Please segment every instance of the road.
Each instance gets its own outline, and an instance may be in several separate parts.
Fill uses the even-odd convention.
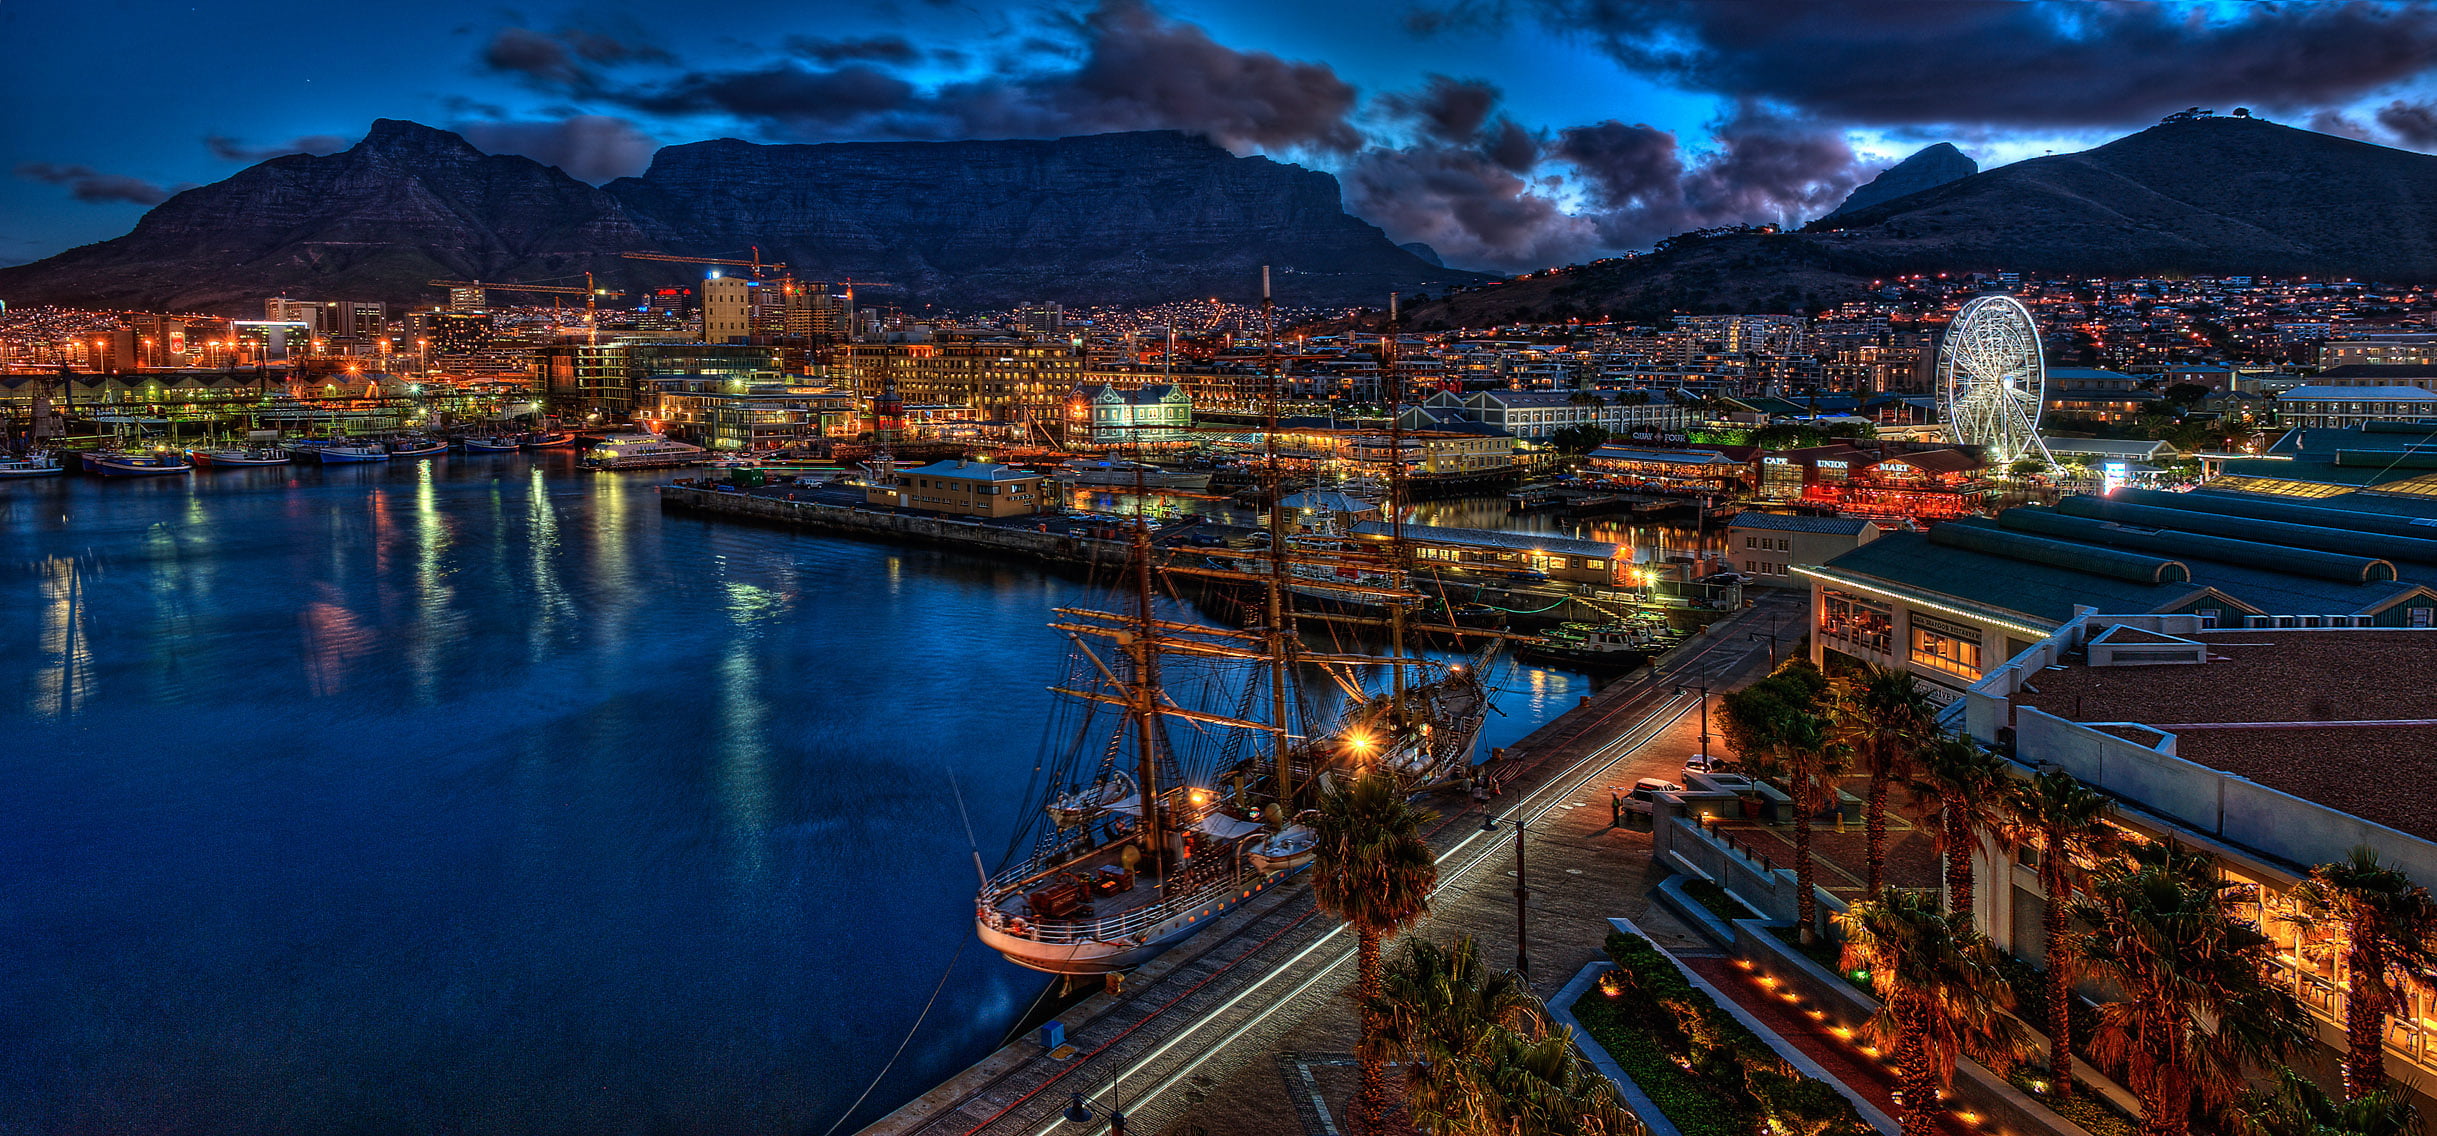
[[[1138,1132],[1334,1132],[1324,1083],[1349,1079],[1343,1066],[1305,1062],[1291,1074],[1277,1058],[1299,1034],[1351,1024],[1341,995],[1352,971],[1353,937],[1315,908],[1306,888],[1289,888],[1249,905],[1241,915],[1136,972],[1121,995],[1100,995],[1062,1016],[1077,1053],[1059,1061],[1022,1040],[864,1131],[873,1136],[1040,1136],[1086,1130],[1061,1118],[1071,1094],[1082,1093],[1097,1111],[1120,1106]],[[1765,634],[1777,623],[1782,652],[1801,631],[1803,595],[1771,593],[1677,651],[1662,667],[1615,685],[1517,745],[1519,771],[1491,807],[1501,823],[1485,832],[1480,811],[1450,812],[1433,831],[1442,880],[1421,933],[1471,932],[1494,961],[1514,948],[1513,825],[1522,821],[1531,853],[1533,985],[1548,994],[1570,977],[1601,938],[1585,929],[1629,900],[1638,909],[1649,838],[1611,827],[1606,787],[1653,775],[1674,777],[1697,742],[1701,679],[1723,691],[1765,669],[1772,650]]]

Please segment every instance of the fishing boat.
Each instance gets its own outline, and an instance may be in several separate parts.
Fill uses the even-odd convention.
[[[531,450],[566,448],[575,446],[576,434],[560,432],[536,432],[526,436],[519,441],[520,448]]]
[[[0,458],[0,480],[11,480],[58,476],[64,472],[64,463],[58,458],[43,451],[34,451],[24,456],[13,458]]]
[[[376,443],[350,443],[317,447],[312,451],[315,459],[324,464],[341,464],[383,462],[390,460],[390,451]]]
[[[646,433],[636,434],[621,433],[608,436],[581,457],[580,462],[587,467],[598,470],[669,468],[697,465],[709,460],[711,455],[705,448],[671,440],[659,435]]]
[[[1516,654],[1524,660],[1554,664],[1593,673],[1619,673],[1639,667],[1672,644],[1662,632],[1632,623],[1589,624],[1568,623],[1532,642],[1518,647]]]
[[[288,465],[293,460],[288,451],[274,447],[198,449],[188,453],[197,467],[240,467]]]
[[[392,459],[407,459],[437,456],[446,453],[449,444],[443,439],[423,438],[406,438],[392,441],[387,448]]]
[[[165,452],[159,453],[92,452],[81,455],[85,472],[103,476],[124,477],[157,476],[191,473],[193,467],[182,454]]]
[[[1213,474],[1209,471],[1174,470],[1127,460],[1074,459],[1061,464],[1051,475],[1054,480],[1074,486],[1113,488],[1136,488],[1198,492],[1208,490]]]
[[[475,437],[470,436],[460,439],[462,448],[467,454],[488,453],[515,453],[522,447],[519,439],[513,436]]]

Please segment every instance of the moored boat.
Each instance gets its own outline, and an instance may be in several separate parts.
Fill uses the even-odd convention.
[[[576,434],[561,432],[537,432],[526,436],[518,442],[521,448],[531,450],[566,448],[574,446],[576,442]]]
[[[86,472],[104,476],[127,477],[171,475],[189,473],[194,468],[180,453],[155,453],[93,452],[82,455],[82,463]]]
[[[21,457],[11,458],[0,458],[0,480],[28,479],[32,478],[58,476],[64,472],[64,463],[58,458],[43,451],[35,451]]]
[[[320,447],[314,451],[316,459],[325,464],[341,464],[390,461],[391,453],[377,443],[332,445]]]
[[[658,434],[610,434],[579,459],[584,466],[598,470],[669,468],[696,465],[709,460],[711,455],[705,448],[671,440]]]
[[[286,450],[273,447],[198,449],[188,452],[197,467],[239,467],[289,465],[293,459]]]
[[[1071,485],[1124,489],[1137,487],[1198,492],[1208,489],[1213,476],[1212,472],[1173,470],[1134,461],[1075,459],[1061,464],[1052,475],[1054,480]]]
[[[1640,667],[1667,646],[1659,635],[1629,624],[1567,624],[1535,641],[1519,647],[1516,653],[1522,659],[1574,668],[1588,672],[1617,673]]]
[[[513,436],[476,437],[469,436],[460,440],[463,451],[470,454],[481,453],[511,453],[520,450],[520,441]]]
[[[436,456],[447,452],[448,444],[445,440],[428,438],[408,438],[392,441],[388,447],[391,458],[405,459]]]

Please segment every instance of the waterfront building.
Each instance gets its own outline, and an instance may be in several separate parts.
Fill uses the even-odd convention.
[[[2353,386],[2309,385],[2289,389],[2276,399],[2280,419],[2288,426],[2318,428],[2340,428],[2370,422],[2413,422],[2437,419],[2437,392],[2414,386]]]
[[[1190,440],[1194,406],[1182,387],[1172,383],[1142,382],[1138,379],[1131,387],[1105,381],[1077,385],[1068,395],[1064,426],[1065,441],[1071,444],[1108,445],[1172,445]]]
[[[1560,582],[1606,586],[1617,584],[1631,566],[1630,550],[1623,545],[1533,533],[1408,524],[1396,529],[1381,521],[1363,521],[1352,525],[1350,531],[1363,542],[1384,544],[1400,535],[1419,569],[1443,568],[1479,572],[1501,577],[1517,573],[1539,573]]]
[[[1725,533],[1725,549],[1730,566],[1764,585],[1789,587],[1801,584],[1789,571],[1792,564],[1824,563],[1878,537],[1882,530],[1872,521],[1856,518],[1774,514],[1746,510],[1735,514]]]
[[[2372,387],[2405,386],[2437,391],[2437,363],[2417,364],[2353,364],[2327,368],[2308,378],[2295,376],[2281,385],[2269,389],[2268,393],[2280,394],[2297,386],[2317,385],[2351,387]]]
[[[780,382],[751,382],[735,377],[694,374],[653,376],[645,381],[652,398],[642,417],[647,428],[680,441],[720,451],[768,451],[806,444],[843,432],[851,435],[859,423],[852,396],[826,388],[793,386]]]
[[[736,384],[719,388],[741,391],[748,385],[779,383],[786,377],[783,350],[774,346],[739,343],[712,344],[683,339],[620,338],[603,344],[557,343],[533,351],[549,410],[563,417],[621,421],[650,410],[655,393],[650,380],[661,378],[714,379]]]
[[[1529,441],[1545,441],[1560,430],[1594,426],[1616,435],[1638,430],[1682,430],[1692,419],[1684,405],[1653,391],[1553,390],[1488,389],[1464,395],[1441,389],[1404,413],[1408,427],[1427,428],[1461,422],[1473,423]]]
[[[2103,615],[2086,607],[1969,687],[1962,721],[1972,736],[2011,755],[2022,774],[2058,768],[2114,798],[2109,821],[2134,840],[2168,840],[2208,852],[2234,890],[2238,915],[2277,941],[2270,966],[2312,1015],[2329,1065],[2344,1046],[2348,986],[2341,927],[2297,927],[2291,890],[2314,865],[2343,861],[2361,846],[2423,886],[2437,886],[2437,817],[2424,804],[2437,795],[2436,630],[2213,628],[2194,615]],[[1975,857],[1974,919],[1995,944],[2035,963],[2045,958],[2039,872],[1985,846]],[[2437,990],[2407,981],[2385,1037],[2386,1072],[2427,1106],[2437,1091]]]
[[[2311,505],[2363,513],[2383,514],[2422,506],[2437,495],[2437,423],[2374,421],[2346,428],[2297,427],[2286,431],[2259,456],[2215,461],[2209,490],[2245,496],[2309,499]]]
[[[858,395],[868,399],[890,382],[903,401],[974,406],[987,420],[1012,423],[1046,432],[1058,429],[1071,391],[1086,379],[1084,351],[1068,344],[1030,342],[1013,337],[943,334],[932,342],[856,343],[849,350]]]
[[[1758,448],[1749,446],[1719,446],[1668,448],[1610,444],[1595,449],[1588,457],[1587,468],[1602,479],[1628,487],[1668,493],[1730,495],[1744,492],[1758,483]]]
[[[2385,366],[2390,365],[2437,366],[2437,334],[2419,333],[2393,333],[2372,338],[2368,337],[2327,340],[2318,345],[2317,362],[2322,369],[2353,365]]]
[[[1907,669],[1943,702],[2089,608],[2116,612],[2191,615],[2206,627],[2427,627],[2437,616],[2437,541],[2422,520],[2437,520],[2437,498],[2391,498],[2392,512],[2333,509],[2257,496],[2206,491],[2181,493],[2122,488],[2107,496],[2069,496],[2054,507],[2020,506],[1990,518],[1955,519],[1920,532],[1890,532],[1821,563],[1793,563],[1790,572],[1812,588],[1812,659],[1830,670],[1862,661]]]
[[[1048,502],[1041,474],[993,463],[958,460],[937,462],[900,473],[893,484],[868,486],[865,500],[870,504],[957,516],[996,517],[1027,515],[1043,511]]]

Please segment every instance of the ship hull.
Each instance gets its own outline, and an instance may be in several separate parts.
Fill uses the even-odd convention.
[[[184,463],[164,463],[145,460],[129,460],[86,455],[83,460],[86,472],[102,476],[121,477],[163,476],[190,473],[193,467]]]
[[[1015,933],[1010,928],[1021,925],[1022,920],[976,920],[977,937],[1016,965],[1048,973],[1071,976],[1105,975],[1138,967],[1185,938],[1232,914],[1247,902],[1291,877],[1292,868],[1245,881],[1241,886],[1222,890],[1189,908],[1180,908],[1173,915],[1137,934],[1109,941],[1082,937],[1060,942],[1054,934],[1039,938]]]

